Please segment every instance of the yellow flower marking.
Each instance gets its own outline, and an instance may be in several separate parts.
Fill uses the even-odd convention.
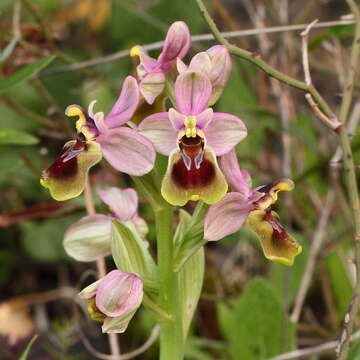
[[[93,138],[93,134],[87,129],[86,124],[87,122],[86,117],[81,107],[77,105],[71,105],[66,108],[65,113],[66,116],[78,116],[78,120],[76,122],[76,128],[77,132],[82,133],[84,133],[83,134],[87,140],[91,140]]]
[[[186,137],[191,137],[195,138],[197,135],[196,121],[197,122],[196,116],[190,115],[185,118],[184,123],[186,130],[186,134],[185,132]]]
[[[130,51],[130,56],[132,57],[136,56],[140,56],[141,52],[141,47],[137,45],[137,46],[132,47]]]
[[[288,179],[282,179],[275,183],[265,196],[263,197],[257,202],[258,208],[264,210],[268,208],[276,202],[278,198],[278,192],[281,191],[292,191],[294,187],[294,184],[292,180]]]

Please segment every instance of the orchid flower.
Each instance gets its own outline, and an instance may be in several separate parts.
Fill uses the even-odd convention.
[[[230,77],[232,65],[231,58],[228,49],[222,45],[216,45],[203,52],[197,53],[192,59],[188,67],[179,57],[177,60],[177,69],[180,75],[181,74],[186,71],[198,71],[202,72],[209,77],[212,85],[212,94],[208,105],[211,106],[218,100]]]
[[[236,116],[225,113],[218,113],[207,107],[212,93],[211,81],[202,72],[188,71],[178,76],[175,85],[176,110],[171,107],[168,112],[156,113],[144,119],[139,126],[140,133],[150,139],[159,153],[169,156],[168,167],[162,183],[161,191],[163,196],[170,204],[183,206],[188,200],[202,200],[209,204],[217,202],[226,194],[228,186],[226,180],[219,167],[216,158],[228,152],[247,135],[247,130],[243,122]]]
[[[83,190],[87,174],[90,168],[100,161],[103,155],[112,166],[119,171],[132,175],[139,176],[149,172],[153,167],[156,155],[154,148],[148,139],[141,135],[134,129],[124,126],[132,117],[138,106],[140,95],[137,80],[129,75],[125,80],[119,97],[110,112],[105,117],[103,112],[94,113],[93,108],[96,101],[91,102],[87,113],[79,105],[69,105],[64,113],[68,116],[79,116],[76,123],[77,135],[76,140],[67,142],[60,154],[51,167],[43,171],[41,183],[44,187],[49,188],[51,194],[54,199],[60,201],[66,200],[80,195]]]
[[[126,329],[131,319],[141,304],[143,296],[143,282],[137,275],[119,270],[113,270],[101,279],[91,284],[80,292],[79,295],[88,301],[88,312],[93,320],[103,323],[102,328],[103,333],[123,333]]]
[[[111,210],[110,215],[97,214],[84,217],[69,227],[65,233],[64,238],[64,247],[68,255],[79,261],[87,262],[94,261],[111,254],[111,224],[113,219],[126,223],[130,222],[134,224],[135,228],[141,237],[145,237],[148,231],[147,223],[138,214],[138,199],[136,191],[130,188],[122,189],[116,187],[112,187],[105,190],[98,190],[98,194],[101,199]]]
[[[153,104],[157,96],[161,94],[165,87],[165,79],[166,75],[171,69],[177,58],[181,59],[185,56],[189,49],[191,41],[191,38],[189,30],[186,24],[182,21],[177,21],[170,26],[165,39],[163,49],[157,60],[154,59],[148,56],[144,49],[140,46],[136,46],[131,49],[130,56],[139,56],[140,60],[140,63],[137,68],[137,73],[140,80],[140,91],[144,98],[148,104]]]
[[[295,184],[289,179],[282,179],[266,185],[251,189],[251,179],[247,171],[240,169],[235,152],[234,150],[221,157],[221,165],[229,184],[236,191],[228,193],[222,200],[211,206],[205,218],[204,231],[204,239],[211,241],[218,240],[228,235],[237,231],[245,224],[259,237],[264,254],[267,259],[286,265],[291,266],[296,256],[301,253],[302,249],[297,243],[295,239],[287,232],[281,224],[277,213],[271,210],[271,206],[277,201],[279,191],[291,191]]]

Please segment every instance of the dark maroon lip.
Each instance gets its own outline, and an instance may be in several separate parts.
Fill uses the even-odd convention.
[[[209,185],[213,180],[215,176],[215,171],[214,166],[209,160],[205,159],[203,160],[199,169],[197,169],[193,166],[190,170],[187,169],[182,159],[182,157],[178,162],[174,164],[171,176],[176,184],[181,188],[188,190],[189,189],[195,189],[205,187]]]
[[[78,136],[82,133],[77,134],[77,139],[75,143],[69,146],[64,147],[58,157],[55,161],[49,168],[44,171],[44,176],[50,178],[65,179],[73,177],[77,173],[78,167],[77,156],[87,149],[86,141],[83,141],[81,136]]]
[[[269,209],[265,214],[263,218],[263,220],[267,222],[271,225],[273,230],[272,239],[274,245],[278,246],[285,245],[289,245],[292,243],[291,239],[289,235],[285,229],[281,224],[277,216],[274,216],[272,212]]]

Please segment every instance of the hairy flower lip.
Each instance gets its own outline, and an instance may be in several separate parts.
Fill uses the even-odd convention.
[[[251,189],[251,179],[247,171],[240,169],[235,150],[233,150],[222,157],[221,162],[222,169],[230,185],[235,191],[227,194],[217,203],[211,206],[205,218],[204,231],[204,238],[209,241],[215,241],[237,231],[245,224],[258,236],[265,257],[270,260],[289,266],[293,264],[295,257],[301,253],[302,248],[280,223],[279,217],[275,212],[271,210],[272,205],[278,200],[278,191],[291,191],[294,187],[293,181],[289,179],[280,179],[265,185],[260,186],[255,189]]]
[[[94,113],[95,100],[89,104],[88,111],[84,111],[81,106],[74,104],[68,106],[65,111],[66,116],[77,116],[76,127],[77,132],[76,139],[65,144],[64,148],[53,164],[48,169],[44,170],[40,183],[49,190],[52,197],[60,201],[71,199],[81,194],[84,188],[86,179],[89,169],[101,160],[102,156],[117,170],[135,176],[141,176],[151,171],[154,165],[156,154],[152,143],[136,130],[125,125],[132,117],[139,105],[140,91],[136,79],[131,76],[127,76],[124,81],[118,98],[109,113],[105,116],[103,112]]]

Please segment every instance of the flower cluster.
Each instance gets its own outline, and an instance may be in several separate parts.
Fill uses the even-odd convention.
[[[79,105],[69,105],[65,112],[66,116],[76,116],[76,139],[67,142],[54,164],[43,172],[41,184],[50,190],[52,197],[60,201],[76,197],[83,191],[88,171],[104,157],[115,170],[134,176],[142,176],[153,169],[157,152],[168,157],[168,165],[161,184],[161,194],[166,201],[175,206],[183,206],[190,200],[196,201],[201,200],[211,205],[204,222],[204,238],[209,241],[215,241],[235,232],[245,224],[258,236],[266,258],[287,265],[292,265],[295,257],[301,252],[301,247],[280,223],[279,216],[270,208],[277,200],[279,191],[290,191],[295,186],[291,180],[283,179],[252,189],[249,172],[240,169],[235,150],[236,145],[247,136],[247,129],[243,121],[233,114],[216,112],[212,108],[221,95],[229,79],[232,65],[228,49],[224,46],[217,45],[195,55],[187,66],[183,61],[190,47],[191,38],[187,25],[179,20],[171,25],[166,36],[162,52],[157,59],[151,58],[142,47],[136,46],[131,51],[131,56],[138,56],[137,77],[128,76],[124,81],[120,95],[110,112],[106,115],[102,112],[94,113],[95,101],[91,102],[86,112]],[[138,214],[138,200],[136,192],[132,189],[112,188],[98,191],[99,198],[110,207],[110,213],[86,216],[70,227],[65,234],[64,246],[68,254],[79,261],[93,261],[112,254],[118,268],[82,291],[80,295],[87,299],[89,312],[93,319],[103,323],[103,332],[123,332],[146,294],[151,300],[157,292],[157,267],[148,249],[145,237],[148,229],[145,222]],[[137,126],[131,121],[141,103],[153,104],[164,91],[173,105],[144,118]],[[115,257],[114,252],[120,249],[120,254]],[[235,191],[228,193],[228,185]]]

